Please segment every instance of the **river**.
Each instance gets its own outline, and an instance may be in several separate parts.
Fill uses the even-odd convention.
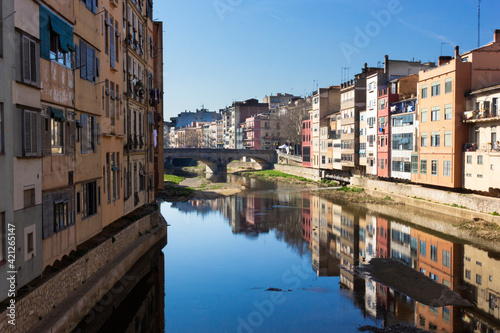
[[[163,249],[159,264],[144,279],[143,298],[132,298],[138,310],[130,315],[130,327],[136,331],[155,332],[353,332],[364,326],[386,327],[401,324],[438,332],[498,332],[500,328],[499,298],[500,294],[500,254],[494,251],[496,244],[474,244],[457,236],[446,217],[415,214],[403,206],[371,207],[335,203],[321,197],[322,191],[315,192],[293,185],[229,176],[227,182],[243,184],[249,189],[237,195],[210,200],[191,200],[176,203],[162,202],[161,211],[169,224],[168,244]],[[418,272],[425,283],[440,283],[471,303],[468,307],[444,305],[438,302],[417,302],[413,297],[426,293],[427,288],[410,285],[397,287],[390,281],[384,285],[360,274],[356,268],[377,257],[394,259],[403,264],[406,269]],[[124,321],[114,317],[104,327],[113,327],[113,320]],[[393,280],[401,279],[402,273],[394,275]]]

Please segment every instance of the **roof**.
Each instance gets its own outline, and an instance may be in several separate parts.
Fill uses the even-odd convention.
[[[479,89],[475,90],[470,92],[470,95],[475,95],[492,91],[499,90],[500,90],[500,84],[496,84],[498,85],[495,85]]]

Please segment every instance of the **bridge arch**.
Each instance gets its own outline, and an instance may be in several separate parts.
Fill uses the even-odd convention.
[[[191,158],[202,162],[207,165],[207,173],[212,173],[216,174],[222,172],[227,172],[227,165],[235,160],[239,160],[244,157],[247,157],[252,159],[258,163],[262,169],[270,168],[277,160],[277,156],[275,150],[260,150],[238,149],[210,149],[188,148],[168,148],[164,150],[165,161],[167,161],[178,158]]]

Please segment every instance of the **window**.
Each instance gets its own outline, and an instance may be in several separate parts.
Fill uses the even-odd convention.
[[[431,260],[437,262],[438,258],[436,257],[438,257],[437,250],[437,246],[431,245]]]
[[[96,77],[99,77],[99,60],[96,56],[96,50],[81,40],[80,39],[79,49],[77,46],[76,50],[77,64],[76,63],[77,68],[80,68],[80,77],[85,80],[96,83]]]
[[[68,202],[66,201],[64,202],[59,202],[54,204],[54,231],[56,232],[65,229],[70,223],[70,219],[68,206]]]
[[[420,169],[421,169],[420,173],[422,174],[426,174],[427,172],[427,161],[425,160],[421,160],[420,165]]]
[[[24,197],[24,208],[28,208],[34,206],[35,206],[35,190],[34,188],[32,189],[25,190],[23,191]]]
[[[479,285],[483,284],[482,283],[482,276],[477,274],[476,275],[476,283]]]
[[[418,172],[418,155],[412,155],[411,158],[411,173],[417,174]]]
[[[445,115],[444,119],[447,120],[452,119],[452,104],[449,104],[445,105],[445,107],[444,112],[445,110]]]
[[[34,85],[38,85],[39,81],[39,61],[40,55],[39,46],[35,40],[25,35],[21,35],[21,81],[28,84]]]
[[[422,109],[421,114],[421,122],[427,122],[427,109]]]
[[[445,80],[445,94],[451,93],[452,91],[452,78],[449,78]]]
[[[431,163],[431,175],[437,175],[438,173],[438,161],[436,160],[432,160]]]
[[[51,150],[52,154],[62,154],[63,152],[63,122],[53,118],[51,118]]]
[[[471,278],[471,271],[466,269],[465,272],[465,278],[470,280]]]
[[[431,121],[439,121],[440,119],[440,107],[432,107],[431,112]]]
[[[482,155],[478,155],[477,158],[477,163],[478,165],[482,165],[483,163],[483,157]]]
[[[439,96],[440,94],[440,83],[438,82],[433,82],[431,88],[431,96]]]
[[[427,133],[421,133],[421,147],[427,147]]]
[[[427,87],[428,89],[427,85],[423,85],[425,86],[422,86],[421,93],[421,98],[427,98]]]
[[[434,147],[439,147],[440,145],[440,132],[431,132],[431,146]]]
[[[98,0],[79,0],[84,3],[85,3],[87,8],[94,13],[96,13],[98,8],[99,8],[98,4]]]
[[[4,141],[4,130],[3,105],[4,104],[0,103],[0,154],[1,154],[5,152]],[[0,23],[0,27],[1,27],[1,21]],[[0,44],[1,42],[1,37],[0,39]],[[0,33],[1,33],[1,29],[0,28]],[[1,14],[1,10],[0,8],[0,12]],[[0,259],[1,261],[1,257]]]
[[[447,147],[451,147],[452,145],[452,131],[445,131],[444,138],[444,146]]]
[[[97,151],[96,140],[96,118],[93,116],[81,115],[81,138],[82,136],[81,143],[81,149],[84,154],[91,150],[95,153]]]
[[[443,176],[447,177],[451,177],[451,161],[444,161],[443,164]]]
[[[413,148],[413,134],[411,133],[404,133],[402,134],[393,134],[392,139],[392,148],[395,150],[412,150]]]
[[[420,241],[420,251],[419,251],[421,256],[425,257],[426,255],[426,242],[424,241]]]
[[[41,137],[41,134],[39,130],[40,126],[40,117],[39,113],[34,111],[28,110],[23,110],[23,150],[24,156],[39,156],[40,152],[40,148],[39,145]]]
[[[449,268],[450,266],[450,253],[449,251],[443,250],[443,264],[444,266]]]
[[[83,199],[82,212],[83,218],[91,216],[97,213],[97,185],[95,180],[94,182],[90,182],[82,185],[82,201]]]
[[[472,155],[468,155],[466,156],[467,164],[472,164]]]

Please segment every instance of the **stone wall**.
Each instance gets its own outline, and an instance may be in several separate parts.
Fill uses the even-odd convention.
[[[399,196],[412,198],[416,200],[412,205],[418,205],[420,200],[422,205],[431,208],[433,202],[434,203],[449,205],[454,205],[467,208],[460,212],[461,208],[452,210],[446,208],[456,208],[454,207],[443,207],[441,204],[437,209],[449,215],[459,216],[468,219],[467,209],[486,214],[490,214],[496,211],[500,214],[500,199],[472,194],[464,194],[451,192],[444,190],[440,190],[423,187],[418,185],[388,182],[384,181],[372,180],[366,178],[352,177],[350,184],[360,186],[366,189],[384,192],[389,195],[394,194]],[[489,215],[489,220],[495,216]]]
[[[0,314],[0,332],[26,332],[34,325],[38,323],[72,293],[82,286],[95,274],[105,266],[118,255],[128,246],[142,235],[148,233],[153,232],[159,228],[166,227],[159,210],[157,210],[139,219],[118,233],[113,237],[108,239],[96,247],[90,250],[84,255],[73,263],[68,266],[28,294],[20,299],[16,299],[16,327],[8,324],[7,309]]]
[[[306,178],[315,181],[320,181],[321,179],[320,171],[319,169],[315,169],[296,166],[285,165],[275,164],[273,169],[289,174]]]

